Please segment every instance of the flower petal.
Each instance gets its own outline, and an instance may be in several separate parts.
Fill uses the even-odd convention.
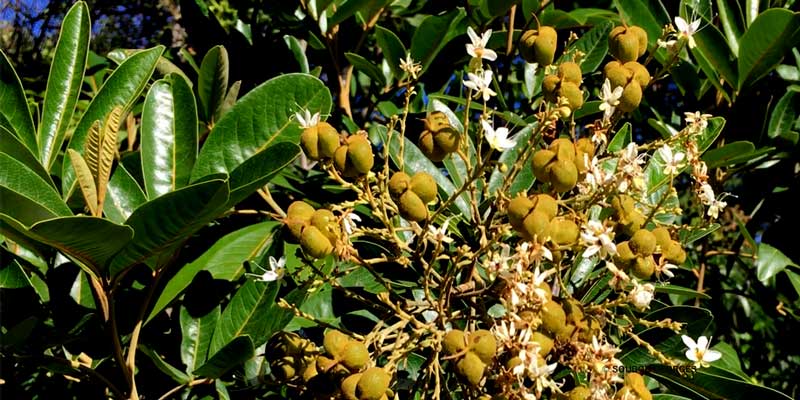
[[[704,353],[703,357],[703,361],[708,362],[713,362],[720,359],[722,355],[719,351],[713,350],[708,350]]]
[[[702,351],[706,351],[704,350],[708,349],[709,341],[707,337],[705,336],[700,336],[697,341],[697,347]]]
[[[486,59],[490,61],[495,61],[497,58],[497,53],[493,50],[484,48],[482,58]]]
[[[684,343],[691,350],[695,350],[693,349],[697,348],[697,343],[690,337],[686,335],[682,335],[681,338]]]
[[[468,35],[472,43],[472,44],[477,45],[480,43],[480,39],[472,27],[468,27],[467,32]]]
[[[696,356],[696,352],[692,349],[690,349],[685,352],[685,357],[690,360],[695,362],[699,361]]]
[[[678,16],[676,16],[674,20],[674,22],[678,31],[683,33],[688,31],[689,25],[682,17]]]

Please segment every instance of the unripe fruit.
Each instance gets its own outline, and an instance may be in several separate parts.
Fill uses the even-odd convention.
[[[347,400],[359,400],[356,394],[356,390],[357,384],[360,379],[362,375],[361,373],[356,373],[351,375],[350,375],[341,382],[340,387],[342,393]]]
[[[668,246],[672,240],[669,232],[667,228],[663,227],[654,228],[652,232],[656,239],[656,243],[661,249],[663,254]]]
[[[575,149],[574,145],[570,139],[564,138],[559,138],[550,143],[549,149],[555,153],[558,160],[573,161],[575,157]]]
[[[301,136],[301,146],[308,157],[313,160],[323,159],[332,157],[336,149],[339,145],[339,135],[335,128],[326,122],[319,122],[316,126],[305,128]]]
[[[481,361],[487,364],[491,363],[497,351],[497,343],[495,337],[490,331],[482,329],[474,332],[469,336],[470,344],[470,351],[475,353],[479,357]]]
[[[620,243],[616,246],[617,250],[617,254],[615,258],[615,261],[621,264],[626,265],[635,260],[636,256],[630,248],[629,246],[629,242],[625,241]]]
[[[341,332],[336,330],[328,330],[323,337],[323,346],[326,352],[338,360],[342,359],[345,353],[345,349],[351,340],[348,336]]]
[[[364,371],[358,381],[356,388],[356,395],[359,400],[379,400],[383,396],[384,396],[389,386],[391,379],[390,375],[381,368],[377,367],[371,367]]]
[[[522,236],[528,239],[531,239],[535,237],[541,242],[549,233],[548,228],[550,224],[550,220],[546,214],[538,210],[534,210],[524,219],[523,223]]]
[[[435,133],[446,127],[450,127],[449,119],[445,113],[441,111],[433,111],[428,117],[424,119],[426,129],[431,131]]]
[[[553,103],[557,102],[558,92],[559,87],[561,83],[561,79],[555,75],[547,75],[544,79],[542,85],[542,91],[544,96],[546,100]]]
[[[635,393],[641,400],[652,400],[652,396],[647,388],[643,378],[640,374],[636,373],[628,373],[625,377],[625,386]]]
[[[635,61],[631,61],[624,64],[623,67],[631,72],[634,80],[643,88],[649,84],[651,77],[648,70],[641,64]]]
[[[447,155],[435,142],[431,131],[426,130],[422,133],[418,142],[418,146],[425,156],[432,161],[437,162],[442,161]]]
[[[652,256],[643,257],[639,256],[641,257],[637,257],[633,265],[633,269],[632,271],[635,276],[640,279],[649,279],[653,274],[655,270],[655,263]]]
[[[351,370],[356,371],[366,366],[369,360],[369,353],[365,344],[361,342],[351,340],[345,345],[341,361],[344,366]]]
[[[532,163],[534,175],[537,180],[547,183],[549,183],[549,169],[548,167],[552,161],[556,158],[556,153],[547,149],[543,149],[536,152],[533,156]]]
[[[312,160],[316,160],[320,159],[318,143],[319,141],[317,127],[308,127],[310,128],[305,128],[301,135],[300,140],[300,144],[302,149],[307,157]]]
[[[549,301],[544,304],[541,311],[542,327],[545,331],[556,334],[563,330],[566,324],[566,316],[562,306],[553,301]]]
[[[437,185],[432,176],[424,172],[418,172],[410,179],[410,189],[426,204],[435,200],[437,195]]]
[[[567,323],[563,327],[559,332],[555,333],[555,337],[557,341],[563,342],[567,342],[572,340],[574,334],[577,329],[574,324]]]
[[[630,81],[624,88],[621,96],[619,100],[618,108],[624,112],[631,112],[636,109],[639,105],[642,99],[642,89],[638,82],[634,81]]]
[[[393,174],[388,183],[388,187],[390,195],[393,199],[399,198],[404,192],[410,188],[411,184],[411,179],[405,172],[400,171]]]
[[[314,258],[323,258],[329,255],[333,252],[333,247],[331,243],[328,239],[319,229],[314,226],[308,225],[302,231],[300,241],[301,246],[307,254]]]
[[[553,242],[559,245],[567,245],[575,243],[578,239],[579,235],[579,229],[577,225],[574,221],[568,219],[557,217],[550,222],[548,231],[550,237]]]
[[[639,55],[639,38],[636,33],[631,32],[624,27],[616,27],[611,32],[609,36],[609,51],[613,57],[622,62],[633,61],[637,59]]]
[[[686,253],[679,242],[670,240],[670,241],[666,246],[662,247],[662,253],[664,258],[669,262],[674,264],[679,265],[683,264],[686,260]]]
[[[603,73],[606,77],[611,69],[619,68],[623,65],[617,61],[613,60],[609,62],[604,66],[603,70]]]
[[[321,209],[315,211],[311,219],[311,224],[315,227],[332,243],[336,243],[339,239],[341,235],[341,230],[336,218],[331,211],[325,209]]]
[[[428,210],[426,204],[412,191],[407,191],[400,196],[398,206],[400,215],[407,220],[417,222],[425,220],[428,216]]]
[[[507,208],[507,213],[510,223],[515,229],[520,230],[526,217],[532,210],[535,205],[533,201],[526,196],[520,194],[509,201]]]
[[[614,208],[616,212],[618,217],[623,216],[635,211],[635,202],[633,198],[627,195],[618,195],[613,198],[611,202],[612,207]]]
[[[316,368],[319,372],[324,373],[335,372],[333,371],[338,365],[338,361],[324,356],[317,356],[315,364],[316,364]]]
[[[562,160],[558,159],[550,168],[550,181],[552,184],[555,191],[561,193],[569,191],[576,186],[578,178],[578,171],[572,160]]]
[[[594,156],[595,150],[594,145],[589,138],[580,138],[575,144],[576,152],[576,156],[575,163],[579,173],[583,173],[587,171],[590,165],[591,160]]]
[[[642,56],[646,53],[648,45],[648,36],[645,30],[638,26],[628,26],[628,32],[633,34],[637,38],[638,46],[638,51],[637,58]]]
[[[653,233],[645,229],[641,229],[636,231],[629,242],[629,246],[634,253],[641,256],[649,256],[654,252],[656,244],[656,238]]]
[[[580,66],[574,62],[565,62],[559,65],[558,72],[559,76],[565,81],[574,83],[579,86],[582,82],[582,74]]]
[[[522,57],[529,63],[537,63],[542,67],[552,64],[554,58],[557,45],[557,32],[551,27],[547,26],[543,26],[536,30],[529,30],[523,33],[519,46]]]
[[[288,207],[287,212],[286,223],[295,238],[300,239],[303,227],[309,223],[314,212],[315,211],[313,207],[302,201],[295,201]]]
[[[564,309],[567,316],[567,320],[572,323],[576,323],[584,319],[584,314],[580,302],[573,298],[569,298],[561,305]]]
[[[558,211],[558,205],[556,200],[551,196],[547,194],[538,194],[533,197],[534,209],[543,213],[551,220],[557,215]]]
[[[280,381],[286,381],[290,380],[295,377],[297,373],[295,363],[295,358],[291,356],[284,356],[277,361],[272,369],[274,376]]]
[[[472,386],[475,387],[479,386],[481,380],[485,369],[485,365],[477,355],[470,351],[456,363],[456,372]]]
[[[447,332],[444,337],[442,343],[445,354],[449,355],[453,355],[461,352],[466,349],[467,345],[467,340],[465,335],[463,331],[454,329]]]
[[[550,353],[552,349],[554,344],[554,340],[549,336],[541,332],[535,331],[531,336],[531,341],[539,344],[540,348],[539,355],[543,356],[543,357]]]
[[[633,78],[633,73],[629,69],[619,66],[618,67],[606,68],[605,71],[605,76],[610,82],[612,90],[617,87],[625,87]]]
[[[440,149],[446,153],[450,153],[454,152],[458,150],[460,139],[458,132],[449,125],[435,132],[434,136],[434,140]]]
[[[592,394],[591,390],[585,386],[577,386],[570,391],[566,393],[566,400],[586,400],[590,398]]]
[[[567,99],[569,106],[571,110],[575,110],[579,108],[583,105],[583,93],[577,84],[570,82],[562,82],[559,91],[559,95]]]
[[[628,214],[620,221],[623,222],[623,232],[629,235],[631,235],[642,228],[646,220],[646,218],[642,213],[637,210],[635,210]]]
[[[374,158],[371,145],[368,139],[363,135],[355,135],[348,138],[348,158],[359,175],[360,174],[367,174],[372,168],[374,164]]]
[[[543,282],[536,286],[536,288],[540,289],[545,292],[545,297],[548,301],[552,299],[552,291],[550,287],[546,282]]]

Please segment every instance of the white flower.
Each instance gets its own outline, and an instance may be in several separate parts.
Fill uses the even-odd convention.
[[[516,141],[508,138],[509,131],[504,126],[495,130],[486,120],[480,120],[484,130],[484,135],[491,148],[499,151],[503,151],[516,145]]]
[[[302,112],[295,113],[295,116],[299,123],[302,128],[308,128],[313,127],[319,124],[320,118],[320,113],[318,112],[312,115],[309,110],[303,108]]]
[[[431,237],[433,241],[438,242],[448,243],[452,243],[453,239],[447,236],[447,231],[449,223],[449,219],[446,219],[441,228],[437,228],[431,224],[428,228],[428,232]]]
[[[277,260],[274,257],[270,256],[269,261],[270,268],[271,269],[267,270],[259,265],[254,263],[260,269],[264,271],[264,274],[259,274],[247,273],[246,275],[254,278],[259,281],[265,282],[269,282],[276,281],[282,279],[285,273],[285,266],[286,260],[284,256]]]
[[[623,271],[616,267],[614,263],[610,262],[606,262],[606,267],[614,276],[609,282],[609,287],[616,288],[622,283],[630,281],[629,276]]]
[[[712,188],[707,182],[703,182],[700,188],[700,192],[699,196],[702,203],[708,206],[707,215],[715,219],[718,218],[719,212],[723,210],[727,205],[726,201],[718,200],[716,197]]]
[[[709,362],[713,362],[721,358],[722,354],[718,351],[709,349],[709,344],[710,340],[704,336],[700,336],[696,342],[691,338],[685,335],[682,335],[682,339],[688,348],[685,354],[686,358],[694,362],[695,366],[702,367],[707,367]]]
[[[701,20],[699,19],[695,20],[690,23],[677,15],[674,20],[675,25],[677,29],[679,38],[686,38],[688,41],[689,48],[694,48],[696,45],[694,40],[693,35],[698,31]]]
[[[543,304],[547,302],[547,292],[539,286],[548,285],[545,281],[547,278],[556,272],[556,268],[552,268],[546,271],[541,272],[538,265],[534,268],[533,274],[532,285],[535,287],[534,292],[539,298]]]
[[[619,104],[619,100],[623,92],[623,86],[618,86],[612,92],[610,80],[606,78],[602,86],[602,92],[600,96],[602,102],[599,107],[600,110],[604,111],[604,120],[609,120],[615,111],[615,107]]]
[[[484,101],[488,101],[491,96],[495,96],[498,94],[489,87],[492,81],[492,76],[493,74],[491,70],[485,70],[481,76],[472,73],[468,73],[469,80],[463,82],[466,87],[476,91],[475,98],[482,96]]]
[[[401,70],[406,71],[413,80],[418,79],[418,75],[422,69],[421,64],[414,61],[409,52],[405,59],[400,59],[400,66]]]
[[[664,174],[669,175],[674,175],[678,174],[680,168],[685,158],[685,153],[681,152],[677,152],[673,153],[672,149],[667,145],[665,145],[659,149],[659,153],[660,153],[665,163]]]
[[[493,61],[497,59],[497,55],[495,51],[485,48],[492,33],[491,28],[485,32],[479,37],[471,27],[468,27],[467,32],[471,42],[465,46],[468,54],[473,57],[476,58],[486,59],[490,61]]]
[[[703,130],[707,128],[708,124],[707,120],[713,116],[710,114],[705,114],[698,111],[693,113],[689,112],[685,112],[685,119],[686,123],[691,125],[699,130]]]
[[[342,226],[345,231],[348,235],[351,235],[357,226],[355,222],[360,222],[362,221],[359,215],[351,212],[345,215],[342,220]]]
[[[580,236],[583,242],[588,245],[582,255],[583,258],[588,258],[598,253],[599,253],[601,258],[605,258],[608,254],[615,255],[618,253],[615,245],[610,236],[613,235],[613,229],[609,227],[605,227],[602,223],[593,220],[587,222],[583,227],[583,231]]]
[[[707,210],[707,215],[713,219],[717,219],[719,215],[719,212],[723,210],[727,205],[728,204],[724,201],[720,200],[714,200]]]
[[[629,294],[628,297],[629,302],[635,307],[641,311],[648,309],[649,305],[653,298],[654,289],[655,289],[653,285],[649,283],[642,285],[635,281],[634,282],[634,287]]]

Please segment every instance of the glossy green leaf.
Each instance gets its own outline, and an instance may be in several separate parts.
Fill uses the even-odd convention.
[[[220,306],[218,306],[204,316],[194,317],[190,313],[185,307],[181,307],[179,317],[182,335],[182,340],[180,349],[181,359],[186,366],[186,370],[190,373],[198,368],[206,361],[211,340],[216,324],[220,317]]]
[[[681,375],[676,371],[667,366],[654,364],[648,374],[653,377],[673,391],[678,394],[684,394],[694,399],[752,399],[787,400],[792,399],[776,390],[748,382],[731,372],[714,366],[707,368],[698,369],[694,374]]]
[[[17,260],[10,260],[6,259],[0,266],[0,289],[15,289],[27,287],[31,285],[26,273],[20,264]]]
[[[170,364],[160,355],[145,344],[140,344],[138,349],[151,360],[156,368],[172,379],[177,383],[182,384],[187,384],[191,380],[188,375],[178,369]]]
[[[233,83],[229,88],[220,110],[219,117],[221,118],[231,110],[237,101],[241,85],[241,80],[240,80]]]
[[[231,192],[229,200],[227,204],[231,207],[239,203],[267,183],[285,167],[291,164],[294,159],[301,154],[300,146],[290,143],[283,142],[277,143],[255,154],[233,170],[230,174],[230,182]]]
[[[162,45],[142,51],[133,55],[120,64],[103,85],[88,107],[74,131],[68,147],[82,153],[90,127],[95,121],[104,120],[114,107],[122,106],[124,110],[130,109],[148,82],[159,58],[164,49]],[[75,177],[70,163],[66,159],[62,167],[62,192],[65,197],[71,195]]]
[[[39,177],[36,173],[8,154],[0,152],[0,187],[3,187],[40,205],[55,216],[67,216],[73,214],[53,187]],[[0,203],[0,212],[8,214],[27,224],[31,224],[35,221],[23,217],[24,213],[11,213],[8,210],[21,208],[21,205],[7,199]],[[21,212],[25,209],[19,209]]]
[[[92,288],[85,272],[80,269],[69,291],[70,296],[77,304],[90,309],[95,309],[96,307],[92,291]]]
[[[516,2],[516,0],[481,0],[480,5],[480,10],[486,15],[492,17],[497,17],[505,14]]]
[[[615,153],[625,148],[628,144],[632,142],[632,132],[630,123],[626,122],[616,133],[612,139],[609,143],[607,148],[609,153]]]
[[[126,222],[136,233],[136,238],[115,257],[111,265],[110,272],[112,276],[130,266],[143,262],[151,257],[163,255],[167,258],[171,258],[174,251],[193,233],[215,218],[220,213],[228,199],[229,191],[227,182],[215,179],[185,187],[143,204],[132,213]],[[156,266],[160,265],[162,260],[156,259]]]
[[[206,176],[219,173],[229,173],[249,158],[277,142],[287,142],[298,143],[302,129],[294,119],[294,113],[302,109],[307,109],[313,113],[329,114],[332,102],[329,90],[318,78],[305,74],[285,74],[270,80],[259,86],[240,99],[232,109],[214,127],[201,150],[192,173],[192,180],[196,181]]]
[[[10,131],[0,125],[0,153],[6,154],[22,164],[55,189],[56,187],[49,174],[39,162],[35,155]]]
[[[204,364],[193,372],[193,375],[211,378],[218,378],[225,374],[227,371],[253,357],[254,353],[254,347],[253,342],[249,336],[239,336],[230,341],[225,347],[214,353],[212,357]]]
[[[789,89],[781,98],[776,105],[770,116],[768,128],[768,135],[771,139],[779,137],[791,140],[792,137],[796,140],[798,133],[792,130],[798,118],[798,113],[800,113],[800,93]]]
[[[667,284],[660,284],[655,286],[655,291],[658,293],[665,293],[691,297],[692,298],[697,298],[710,299],[710,296],[692,289],[687,288],[679,286]]]
[[[466,32],[465,11],[459,8],[444,14],[435,16],[431,15],[424,18],[417,29],[416,29],[412,38],[410,52],[413,59],[421,63],[424,71],[432,63],[436,56],[447,43]]]
[[[106,202],[103,210],[106,218],[114,222],[121,224],[127,220],[134,210],[147,201],[146,196],[140,186],[123,165],[118,165],[108,184]]]
[[[757,278],[763,283],[765,283],[788,266],[800,267],[778,249],[765,243],[760,243],[758,247],[757,258],[755,263]]]
[[[693,37],[696,43],[696,47],[691,51],[696,57],[700,51],[712,69],[704,68],[704,72],[710,76],[718,75],[732,87],[736,85],[738,81],[737,67],[734,62],[734,56],[723,35],[716,27],[705,21],[708,25],[694,34]]]
[[[305,53],[305,46],[295,37],[291,35],[284,35],[283,39],[287,46],[293,54],[300,68],[300,72],[305,73],[309,73],[309,65],[308,60]]]
[[[209,352],[213,357],[226,346],[237,338],[242,336],[255,338],[254,345],[259,345],[267,341],[266,330],[269,321],[266,317],[267,311],[274,304],[280,283],[276,281],[270,282],[263,282],[249,279],[235,294],[223,312],[215,329]]]
[[[66,132],[71,120],[83,81],[85,67],[87,61],[90,36],[90,22],[89,11],[86,3],[81,1],[75,3],[64,17],[59,37],[53,57],[56,61],[51,64],[38,135],[39,157],[43,165],[49,170],[53,164],[62,146]]]
[[[355,69],[364,73],[371,79],[378,84],[384,86],[386,83],[382,73],[378,67],[365,58],[357,54],[348,52],[344,55],[350,63]]]
[[[800,295],[800,274],[794,272],[789,270],[784,269],[784,273],[786,274],[795,290],[798,295]]]
[[[4,51],[0,50],[0,127],[4,127],[12,133],[34,154],[39,154],[37,144],[35,131],[32,117],[29,111],[27,102],[21,82],[9,59]]]
[[[187,76],[183,70],[167,58],[163,56],[161,56],[158,61],[154,72],[154,76],[159,77],[164,77],[170,74],[176,74],[183,78],[189,87],[193,87],[193,81]],[[144,50],[141,49],[115,49],[108,53],[106,56],[117,64],[120,64],[133,55]],[[199,69],[194,62],[190,54],[182,52],[184,58],[193,69]]]
[[[521,155],[521,151],[527,146],[533,132],[534,125],[530,125],[523,128],[514,138],[517,144],[513,147],[504,151],[499,157],[498,162],[503,164],[507,169],[506,173],[501,172],[497,168],[493,171],[488,184],[488,192],[490,197],[497,195],[497,192],[501,187],[508,173],[512,170],[514,163],[518,162]],[[521,170],[519,175],[515,178],[515,182],[523,178],[526,182],[520,184],[518,187],[530,186],[535,178],[531,174],[523,175]],[[508,193],[509,196],[514,196],[518,193]],[[522,171],[530,169],[529,167],[525,166]]]
[[[739,41],[742,34],[742,29],[739,23],[738,4],[735,8],[730,0],[717,0],[716,3],[720,21],[728,44],[733,54],[738,57],[739,51]]]
[[[216,123],[218,119],[217,113],[223,101],[227,91],[229,75],[229,66],[227,50],[223,46],[219,45],[212,48],[208,51],[203,59],[201,64],[197,90],[198,90],[199,105],[206,122],[212,122]]]
[[[705,334],[706,330],[713,320],[713,316],[710,311],[698,307],[682,306],[668,306],[646,314],[643,318],[650,321],[669,318],[677,322],[685,323],[682,333],[695,339],[701,335]],[[649,328],[636,333],[643,339],[650,343],[658,350],[670,357],[683,358],[686,348],[679,335],[668,329],[654,328]],[[628,339],[619,346],[622,350],[618,357],[627,367],[640,367],[659,363],[658,359],[652,355],[643,347],[638,346],[632,339]]]
[[[198,150],[198,123],[195,101],[191,90],[182,78],[171,74],[166,78],[155,82],[150,88],[143,106],[141,124],[141,159],[144,182],[148,198],[153,199],[188,185]]]
[[[272,242],[274,235],[278,233],[279,222],[268,221],[262,223],[254,224],[228,234],[217,241],[210,248],[194,261],[182,267],[169,281],[161,292],[145,322],[148,322],[165,308],[187,288],[198,273],[204,270],[208,271],[214,279],[221,279],[232,281],[239,278],[244,271],[244,262],[253,259],[264,251]]]
[[[400,67],[400,61],[406,58],[408,52],[400,39],[391,31],[376,24],[375,29],[375,38],[378,46],[381,50],[390,68],[395,79],[400,79],[405,73]]]
[[[328,27],[332,27],[338,25],[357,13],[360,13],[363,20],[368,20],[376,12],[390,2],[390,0],[345,0],[344,3],[337,2],[337,6],[334,13],[328,17],[327,23]]]
[[[773,69],[790,50],[800,42],[800,13],[794,13],[786,9],[773,8],[759,14],[741,38],[739,51],[738,66],[739,75],[737,89],[740,90],[752,84]]]
[[[568,52],[576,50],[585,54],[582,59],[580,66],[583,73],[588,74],[594,72],[602,63],[608,51],[608,35],[614,25],[611,21],[606,21],[594,27],[583,35],[569,48]],[[564,54],[560,59],[562,62],[568,60]]]

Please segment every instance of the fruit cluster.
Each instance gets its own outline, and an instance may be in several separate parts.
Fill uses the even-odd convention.
[[[405,173],[400,171],[393,174],[388,184],[390,195],[397,204],[400,215],[407,220],[418,222],[427,219],[428,215],[428,211],[427,204],[435,200],[437,195],[437,185],[432,176],[424,172],[418,172],[410,177]]]
[[[322,258],[330,255],[333,251],[336,245],[341,239],[341,229],[338,220],[330,210],[324,209],[315,210],[312,206],[302,201],[295,201],[287,208],[287,215],[284,221],[287,226],[294,237],[299,241],[302,248],[305,253],[315,258]]]
[[[318,122],[316,125],[305,128],[301,135],[300,144],[307,157],[312,160],[329,159],[333,158],[336,150],[340,144],[340,135],[333,126],[326,122]]]
[[[524,32],[520,38],[519,48],[521,56],[529,63],[538,63],[540,67],[544,67],[553,63],[557,46],[557,32],[553,27],[547,26],[542,26],[537,30],[529,30]]]
[[[634,61],[643,55],[647,51],[648,43],[648,35],[641,27],[635,26],[618,26],[611,30],[608,38],[609,50],[610,54],[616,59],[622,62]]]
[[[267,345],[266,349],[268,359],[271,360],[271,372],[278,382],[288,382],[298,377],[302,377],[303,381],[308,381],[312,376],[316,374],[315,363],[315,355],[316,346],[309,340],[305,339],[294,333],[280,332],[271,338]]]
[[[582,138],[573,143],[570,139],[560,138],[553,141],[547,149],[538,150],[533,156],[532,160],[533,172],[537,180],[546,183],[550,183],[556,192],[563,193],[571,190],[576,186],[580,174],[585,173],[588,169],[590,160],[594,157],[595,151],[594,145],[589,138]]]
[[[550,102],[557,103],[559,97],[565,98],[570,112],[582,107],[584,101],[583,92],[580,88],[582,81],[582,74],[579,64],[572,62],[564,62],[559,65],[557,73],[545,76],[542,85],[542,89],[545,99]],[[571,114],[565,111],[561,113],[564,117]]]
[[[650,231],[644,228],[638,230],[631,236],[630,240],[619,243],[617,247],[618,254],[616,256],[615,261],[623,267],[629,270],[637,277],[641,279],[649,279],[655,271],[655,265],[654,254],[660,253],[663,259],[671,263],[678,264],[685,262],[686,254],[684,250],[679,243],[671,238],[668,230],[663,227],[658,227]]]
[[[448,356],[455,358],[455,368],[456,372],[465,382],[474,387],[479,386],[488,365],[492,364],[497,351],[497,343],[495,337],[490,331],[483,329],[472,332],[468,334],[462,330],[454,329],[447,332],[444,337],[442,344],[444,353]]]
[[[646,67],[636,61],[640,57],[647,51],[648,40],[647,33],[641,28],[637,26],[620,26],[613,29],[609,36],[609,50],[611,54],[617,61],[611,61],[604,66],[604,76],[610,81],[612,90],[621,86],[623,90],[617,107],[624,112],[630,112],[636,109],[641,102],[644,88],[649,84],[651,77]]]
[[[330,330],[324,335],[323,344],[326,355],[317,355],[315,366],[316,373],[321,375],[319,379],[323,377],[329,382],[338,382],[338,392],[340,398],[348,400],[378,400],[387,399],[394,396],[389,387],[392,377],[381,367],[368,367],[370,357],[367,347],[363,342],[353,339],[341,332],[334,330]]]
[[[326,122],[318,122],[317,124],[305,128],[301,135],[300,144],[306,156],[313,160],[327,160],[331,159],[338,172],[344,177],[351,178],[367,174],[372,168],[374,164],[374,157],[371,145],[364,131],[360,131],[359,133],[342,138],[335,128]]]
[[[427,158],[435,162],[441,161],[448,155],[458,150],[460,142],[460,136],[456,129],[452,127],[447,117],[443,112],[435,111],[428,116],[424,121],[425,125],[425,129],[421,134],[418,143],[419,148]]]

